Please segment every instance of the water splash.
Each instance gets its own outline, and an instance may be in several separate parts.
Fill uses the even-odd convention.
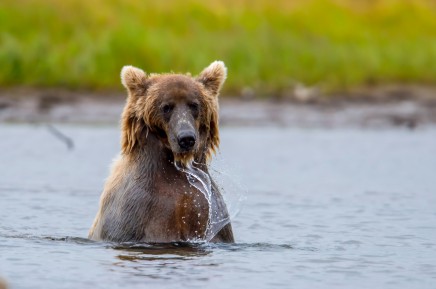
[[[188,166],[183,166],[176,162],[175,163],[175,167],[180,171],[186,174],[187,179],[189,183],[203,194],[208,203],[209,208],[208,212],[208,220],[205,233],[205,241],[209,241],[226,225],[230,222],[230,218],[227,212],[225,205],[217,202],[219,200],[218,196],[214,196],[217,192],[212,191],[212,181],[210,177],[207,173],[196,167],[195,168],[191,162]]]
[[[218,152],[211,162],[209,172],[211,177],[223,196],[231,220],[234,220],[242,210],[247,197],[248,190],[247,188],[239,177],[245,175],[241,168],[237,167],[233,161],[234,160],[228,161]]]

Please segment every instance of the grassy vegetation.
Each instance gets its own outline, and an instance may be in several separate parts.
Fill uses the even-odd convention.
[[[298,82],[308,85],[319,85],[328,90],[341,90],[370,83],[405,82],[436,83],[436,6],[433,0],[263,0],[215,0],[211,1],[193,0],[178,1],[124,0],[1,0],[0,5],[0,86],[13,86],[17,85],[82,87],[95,89],[120,87],[119,72],[123,65],[130,64],[143,68],[148,72],[189,71],[195,74],[214,59],[224,60],[229,68],[229,77],[226,86],[227,94],[237,94],[245,87],[251,87],[261,95],[279,94]]]

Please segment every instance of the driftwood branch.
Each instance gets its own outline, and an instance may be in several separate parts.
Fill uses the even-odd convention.
[[[47,127],[48,131],[67,146],[68,150],[73,150],[74,148],[74,144],[73,140],[64,134],[58,129],[52,125],[48,123]]]

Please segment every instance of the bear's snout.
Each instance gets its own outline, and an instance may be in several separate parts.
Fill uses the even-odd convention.
[[[187,130],[183,130],[185,131],[181,131],[177,136],[178,143],[181,149],[185,150],[189,150],[193,148],[195,144],[196,140],[195,132],[193,131]]]

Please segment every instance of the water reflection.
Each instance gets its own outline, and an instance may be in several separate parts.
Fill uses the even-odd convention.
[[[121,260],[126,261],[132,261],[145,260],[149,261],[162,260],[185,260],[205,256],[211,253],[212,249],[201,244],[191,243],[184,243],[179,242],[175,243],[123,243],[112,246],[112,248],[124,252],[116,257]]]

